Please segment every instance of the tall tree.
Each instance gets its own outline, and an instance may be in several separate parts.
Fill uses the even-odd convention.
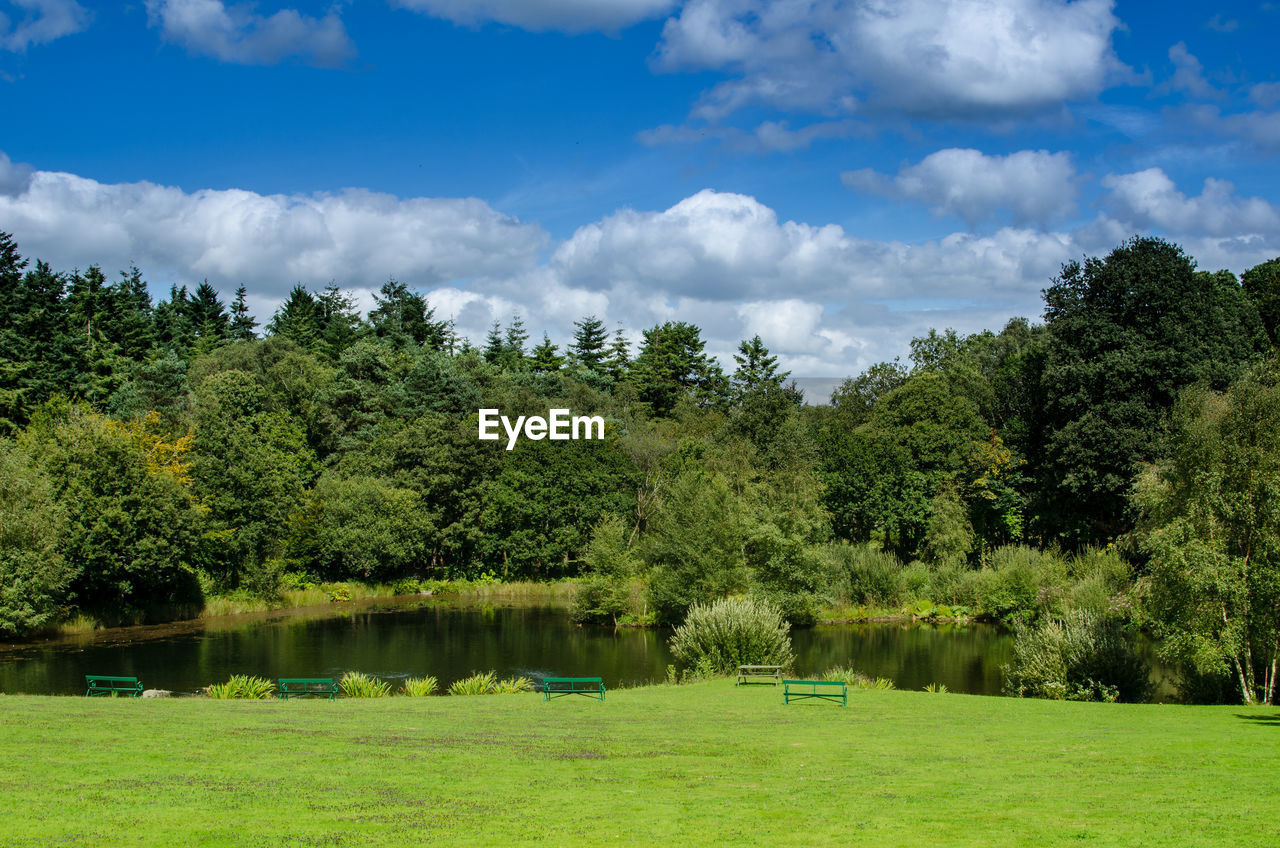
[[[656,416],[670,415],[681,397],[688,396],[702,406],[715,406],[723,402],[727,394],[727,382],[718,364],[703,352],[705,344],[697,326],[683,322],[668,322],[644,331],[644,343],[627,377],[635,388],[637,398],[648,405]]]
[[[247,341],[255,339],[257,335],[255,330],[258,324],[249,312],[246,300],[247,291],[244,285],[237,288],[234,300],[230,308],[230,322],[228,330],[229,338],[233,341]]]
[[[1179,247],[1157,238],[1137,237],[1114,250],[1106,258],[1067,263],[1045,294],[1047,335],[1042,376],[1043,416],[1042,453],[1032,458],[1040,489],[1040,519],[1049,536],[1074,544],[1105,542],[1129,528],[1125,498],[1140,463],[1150,462],[1177,392],[1200,380],[1217,389],[1225,388],[1249,360],[1258,358],[1268,345],[1256,308],[1230,276],[1197,273],[1193,262]]]
[[[559,371],[564,363],[564,359],[557,354],[558,348],[551,341],[548,335],[544,334],[543,340],[541,344],[534,348],[531,354],[530,364],[533,370],[538,373],[554,373]]]
[[[763,390],[767,387],[781,388],[790,375],[790,371],[778,373],[777,366],[777,357],[770,354],[757,333],[752,339],[742,341],[734,358],[738,366],[731,380],[734,393],[739,400],[746,394]]]
[[[447,322],[434,320],[434,309],[430,307],[424,295],[410,291],[406,285],[390,278],[374,296],[376,307],[367,314],[370,325],[376,337],[390,339],[397,344],[410,343],[436,350],[445,349],[448,329]]]
[[[604,372],[613,379],[615,384],[621,383],[628,373],[631,364],[630,351],[630,346],[621,327],[616,329],[613,341],[609,347],[608,355],[604,363]]]
[[[1273,345],[1280,345],[1280,256],[1253,267],[1244,272],[1241,279],[1243,289],[1256,305],[1265,330]]]
[[[142,362],[150,355],[155,344],[155,334],[153,310],[150,294],[146,283],[138,267],[132,267],[126,272],[121,272],[121,279],[115,283],[109,294],[110,313],[107,317],[105,333],[116,345],[121,356],[134,362]]]
[[[268,334],[282,336],[302,347],[310,349],[319,341],[322,329],[321,318],[315,297],[302,284],[297,284],[290,291],[289,295],[276,311],[266,328]]]
[[[596,373],[603,374],[606,366],[608,335],[603,322],[592,315],[575,322],[575,331],[572,343],[567,350],[571,361]]]

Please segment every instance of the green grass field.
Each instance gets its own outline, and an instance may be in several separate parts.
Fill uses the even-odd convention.
[[[202,699],[133,700],[0,696],[0,846],[102,845],[227,846],[576,845],[1001,845],[1214,846],[1271,844],[1280,838],[1280,711],[1269,709],[1063,703],[914,692],[850,691],[848,708],[813,701],[783,706],[779,689],[717,681],[677,687],[659,686],[610,692],[607,701],[522,695],[323,702],[219,702]]]

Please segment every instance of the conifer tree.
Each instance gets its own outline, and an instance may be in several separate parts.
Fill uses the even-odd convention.
[[[569,356],[572,361],[596,373],[603,374],[605,370],[608,335],[604,328],[604,323],[593,315],[575,323],[574,339],[568,350]]]
[[[249,313],[246,301],[246,286],[237,287],[235,299],[231,305],[230,322],[228,333],[231,340],[236,341],[247,341],[256,338],[255,330],[258,324]]]
[[[532,350],[530,365],[536,373],[551,373],[558,372],[564,363],[564,359],[557,354],[558,347],[552,343],[548,335],[544,333],[543,342]]]

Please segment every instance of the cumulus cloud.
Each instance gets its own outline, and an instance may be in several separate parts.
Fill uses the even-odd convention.
[[[688,0],[678,16],[666,22],[655,62],[663,70],[716,69],[737,75],[706,93],[694,116],[716,121],[743,107],[757,104],[780,108],[845,113],[859,109],[862,101],[874,108],[927,117],[984,116],[1040,110],[1099,92],[1109,73],[1122,67],[1112,51],[1111,34],[1118,25],[1110,0],[909,0],[892,3],[874,0]]]
[[[1198,59],[1190,53],[1184,41],[1171,46],[1168,52],[1169,59],[1174,65],[1174,73],[1165,86],[1173,90],[1182,91],[1194,97],[1212,99],[1220,97],[1221,93],[1211,86],[1205,78],[1202,65]]]
[[[1221,237],[1280,234],[1280,209],[1258,197],[1237,197],[1232,183],[1211,178],[1205,180],[1200,196],[1186,197],[1160,167],[1137,172],[1103,177],[1102,186],[1110,191],[1105,203],[1113,216],[1140,228],[1156,228],[1170,234]]]
[[[257,15],[252,4],[227,5],[221,0],[145,0],[150,24],[159,27],[165,40],[183,46],[190,52],[240,64],[273,64],[293,57],[319,66],[339,66],[355,55],[355,49],[337,12],[331,12],[322,18],[306,16],[293,9],[282,9],[269,16]]]
[[[1000,327],[1011,315],[1039,316],[1041,291],[1069,258],[1104,253],[1141,228],[1172,231],[1204,267],[1243,269],[1280,252],[1276,210],[1255,199],[1236,197],[1224,183],[1210,182],[1199,197],[1186,198],[1158,171],[1107,177],[1109,210],[1087,226],[1067,233],[1007,225],[990,234],[960,233],[917,243],[864,239],[840,226],[782,220],[772,208],[748,195],[704,190],[661,210],[622,210],[587,224],[555,245],[539,227],[525,224],[476,199],[400,198],[356,189],[312,195],[264,195],[242,190],[183,190],[147,183],[105,184],[81,176],[29,169],[0,156],[0,220],[27,257],[47,259],[59,271],[99,263],[108,273],[137,263],[160,296],[171,283],[191,284],[207,278],[225,294],[244,283],[256,316],[264,323],[295,282],[317,289],[334,281],[367,307],[378,284],[392,276],[427,294],[440,317],[452,317],[461,333],[480,341],[491,323],[521,315],[534,333],[546,330],[558,345],[570,340],[573,321],[592,313],[638,342],[641,330],[667,320],[688,320],[702,327],[708,350],[730,369],[738,342],[757,333],[795,376],[838,377],[856,373],[876,361],[904,354],[909,339],[934,327],[968,332]]]
[[[614,32],[638,22],[659,17],[669,12],[679,0],[391,0],[393,6],[472,26],[491,21],[512,25],[531,31],[555,30],[572,33],[594,30]]]
[[[864,125],[852,120],[817,122],[793,129],[787,121],[764,121],[750,132],[729,126],[715,126],[699,127],[664,125],[637,133],[637,140],[648,146],[678,143],[698,143],[710,140],[718,141],[731,151],[755,153],[791,152],[808,149],[816,141],[828,139],[841,139],[870,134],[870,130]]]
[[[23,52],[30,46],[45,44],[64,36],[85,30],[89,22],[89,13],[75,0],[10,0],[7,4],[23,11],[22,17],[15,20],[0,9],[0,49],[16,52]]]
[[[192,282],[207,277],[227,291],[242,283],[262,297],[281,297],[297,281],[317,288],[333,280],[346,287],[376,287],[390,275],[424,288],[446,281],[489,275],[513,275],[533,266],[547,238],[541,229],[501,214],[478,199],[399,198],[362,190],[312,195],[264,195],[242,190],[205,190],[190,192],[150,183],[105,184],[67,173],[34,171],[20,193],[0,194],[0,222],[17,237],[25,254],[48,259],[63,269],[97,263],[109,270],[134,264],[179,282]]]
[[[843,173],[842,180],[849,188],[862,192],[915,200],[929,205],[936,215],[957,215],[971,227],[1007,209],[1015,223],[1048,223],[1074,214],[1077,177],[1069,154],[1043,151],[1020,151],[1006,155],[986,155],[977,150],[952,148],[935,152],[916,164],[902,168],[896,176],[888,176],[867,168]]]
[[[24,193],[31,182],[32,168],[28,165],[21,163],[13,163],[5,153],[0,152],[0,196],[12,196]]]

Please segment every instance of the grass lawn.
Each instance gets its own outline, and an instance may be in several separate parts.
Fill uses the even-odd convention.
[[[780,690],[721,680],[679,687],[659,686],[610,692],[606,703],[574,697],[544,703],[539,694],[325,702],[230,702],[199,699],[135,700],[0,696],[0,846],[98,845],[228,846],[571,845],[1027,845],[1187,846],[1266,845],[1280,839],[1280,711],[1269,709],[1063,703],[914,692],[850,691],[848,708],[814,701],[783,706]]]

